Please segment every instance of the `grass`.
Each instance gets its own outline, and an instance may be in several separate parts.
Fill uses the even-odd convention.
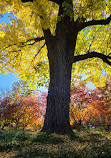
[[[44,133],[40,133],[36,131],[32,130],[24,130],[26,131],[20,130],[1,130],[0,133],[0,158],[110,158],[111,156],[111,132],[99,131],[98,130],[94,131],[89,130],[77,132],[79,131],[75,130],[74,130],[76,137],[73,139],[66,135],[48,134]]]

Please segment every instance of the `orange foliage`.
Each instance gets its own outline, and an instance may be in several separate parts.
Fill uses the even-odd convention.
[[[111,124],[111,92],[111,85],[110,83],[105,86],[106,87],[97,88],[93,90],[89,89],[85,86],[84,85],[80,87],[77,81],[75,83],[75,87],[71,90],[70,111],[69,113],[70,117],[70,123],[73,128],[75,127],[79,129],[80,125],[88,123],[88,122],[93,123],[97,126],[101,123],[110,124]],[[13,126],[18,127],[22,126],[23,127],[32,127],[35,129],[41,128],[41,126],[43,126],[44,117],[46,108],[46,99],[47,93],[43,92],[40,92],[42,93],[38,96],[31,95],[17,96],[14,98],[9,97],[5,97],[0,99],[0,107],[1,105],[0,114],[0,122],[1,124],[5,122],[9,124],[9,126]]]
[[[86,122],[94,123],[96,127],[102,123],[107,124],[111,124],[111,83],[110,81],[108,85],[107,83],[105,87],[100,87],[93,90],[90,90],[85,87],[86,86],[79,87],[79,85],[76,81],[75,83],[75,88],[71,90],[71,94],[70,111],[70,122],[72,126],[73,126],[80,123],[79,122],[81,119],[82,123],[88,123]]]
[[[42,93],[41,96],[36,97],[32,95],[24,96],[23,96],[16,97],[13,99],[9,97],[4,98],[2,102],[1,103],[0,118],[1,118],[0,122],[2,123],[7,122],[5,123],[9,123],[9,126],[13,126],[11,125],[18,127],[22,126],[23,127],[31,127],[38,128],[43,125],[43,119],[45,114],[46,100],[46,94]]]

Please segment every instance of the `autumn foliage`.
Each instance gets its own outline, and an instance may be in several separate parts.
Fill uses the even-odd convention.
[[[78,124],[78,125],[91,123],[97,127],[97,126],[106,125],[110,124],[111,126],[111,82],[110,82],[104,87],[99,87],[93,90],[89,89],[85,86],[84,85],[80,87],[78,82],[76,80],[75,85],[75,89],[74,87],[71,91],[71,95],[70,112],[70,122],[73,127]]]
[[[111,124],[111,82],[110,82],[104,87],[100,87],[93,90],[89,89],[84,85],[80,87],[78,80],[74,81],[74,86],[71,90],[70,111],[70,123],[73,128],[79,128],[81,125],[90,123],[98,127],[102,124]],[[0,113],[0,123],[2,127],[4,123],[10,127],[33,127],[34,129],[38,129],[42,127],[43,125],[44,118],[46,107],[46,101],[47,93],[45,92],[40,92],[40,94],[38,95],[18,95],[13,98],[10,95],[0,99],[0,108],[1,106]]]
[[[1,108],[0,115],[1,121],[0,119],[1,124],[5,123],[9,125],[9,126],[22,127],[33,127],[35,129],[40,128],[42,126],[43,122],[44,114],[45,114],[46,98],[46,94],[44,93],[42,93],[40,97],[39,95],[38,97],[33,95],[23,96],[18,96],[13,99],[9,97],[5,97],[1,102]]]

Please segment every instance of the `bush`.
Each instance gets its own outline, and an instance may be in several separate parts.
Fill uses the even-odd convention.
[[[90,131],[93,132],[98,130],[93,126],[90,124],[88,125],[84,125],[82,128],[82,130],[86,131]]]

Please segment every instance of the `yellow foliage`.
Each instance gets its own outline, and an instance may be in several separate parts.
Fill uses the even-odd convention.
[[[0,31],[0,38],[3,38],[5,36],[5,32],[4,31]]]
[[[35,40],[28,40],[31,39],[38,38],[43,36],[43,29],[50,29],[53,36],[57,35],[55,31],[58,18],[59,5],[55,3],[48,0],[34,0],[34,2],[22,3],[21,0],[7,0],[9,1],[0,0],[0,4],[1,14],[6,12],[11,12],[14,16],[10,17],[10,24],[0,24],[0,49],[2,54],[0,58],[3,56],[2,61],[3,61],[2,65],[0,62],[0,71],[4,73],[8,70],[15,69],[15,73],[19,73],[19,77],[25,80],[29,81],[30,88],[33,84],[38,83],[38,85],[45,82],[46,79],[49,79],[49,68],[47,56],[47,48],[45,45],[40,51],[40,48],[44,45],[45,41],[43,40],[40,42],[35,42]],[[93,51],[101,52],[106,55],[110,54],[111,40],[111,24],[104,26],[99,25],[88,27],[79,32],[76,43],[75,55],[85,54],[89,49]],[[110,10],[111,2],[110,0],[105,1],[103,0],[79,0],[77,1],[73,0],[73,12],[71,12],[70,5],[66,0],[62,5],[67,15],[76,21],[78,19],[80,23],[83,17],[87,21],[91,19],[99,20],[104,19],[110,14]],[[89,59],[84,61],[73,64],[72,77],[73,78],[75,77],[80,79],[80,74],[84,73],[87,78],[84,82],[87,82],[88,79],[96,84],[100,84],[104,85],[103,77],[100,77],[104,68],[109,78],[111,77],[111,70],[109,66],[105,64],[99,59]],[[93,74],[91,78],[91,73]],[[99,78],[101,80],[99,83]],[[87,71],[90,70],[90,73]]]

